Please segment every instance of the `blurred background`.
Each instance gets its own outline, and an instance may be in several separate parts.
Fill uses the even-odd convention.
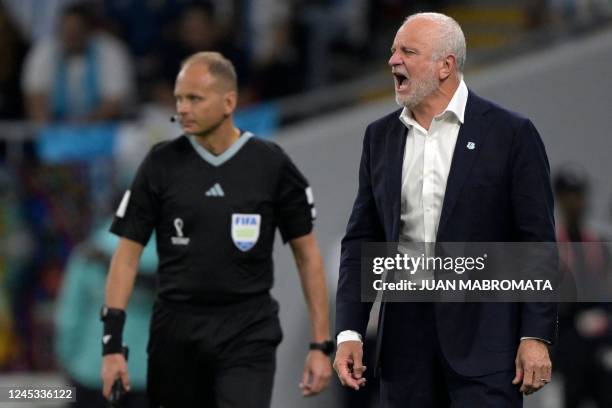
[[[233,61],[239,74],[240,102],[236,118],[238,126],[282,144],[312,184],[319,213],[316,229],[326,265],[332,310],[337,277],[339,245],[355,195],[361,142],[366,124],[393,110],[393,80],[386,64],[394,34],[404,18],[415,11],[441,11],[456,18],[466,34],[468,51],[465,81],[472,90],[532,119],[543,137],[553,172],[560,241],[607,242],[612,232],[612,46],[612,0],[314,0],[221,0],[213,1],[161,0],[0,0],[0,386],[74,385],[83,406],[94,407],[99,387],[101,325],[96,317],[103,300],[104,278],[116,240],[106,232],[115,207],[139,163],[153,143],[180,135],[180,129],[168,119],[174,112],[173,84],[181,59],[199,50],[218,50]],[[526,407],[612,407],[612,326],[608,304],[576,304],[562,307],[560,341],[554,351],[557,374],[545,390],[526,399]],[[311,400],[301,399],[298,387],[309,334],[305,303],[293,301],[301,292],[291,254],[277,242],[275,296],[279,300],[285,339],[279,349],[273,407],[374,407],[376,388],[373,383],[357,394],[340,389],[335,378],[329,391]],[[146,332],[155,291],[154,274],[156,263],[155,248],[148,248],[130,305],[126,338],[131,348],[130,369],[136,396],[144,387]],[[573,268],[610,272],[609,249],[603,244],[596,254],[573,254]]]

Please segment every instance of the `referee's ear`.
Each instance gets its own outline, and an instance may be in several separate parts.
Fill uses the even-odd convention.
[[[238,96],[236,91],[229,91],[224,94],[223,102],[224,104],[224,112],[227,116],[231,115],[234,111],[236,109]]]

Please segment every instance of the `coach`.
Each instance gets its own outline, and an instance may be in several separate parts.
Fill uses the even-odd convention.
[[[396,101],[402,108],[370,124],[365,133],[359,176],[359,188],[342,245],[336,316],[338,348],[334,365],[341,382],[355,389],[364,386],[361,339],[364,335],[372,304],[360,302],[360,250],[363,242],[488,242],[555,241],[553,201],[549,178],[549,165],[540,136],[531,121],[475,95],[462,80],[467,45],[461,28],[452,18],[436,13],[418,13],[407,18],[395,35],[389,62],[395,82]],[[556,305],[546,303],[383,303],[379,320],[377,358],[380,374],[382,407],[522,407],[522,395],[536,392],[551,380],[551,364],[548,349],[556,334]]]

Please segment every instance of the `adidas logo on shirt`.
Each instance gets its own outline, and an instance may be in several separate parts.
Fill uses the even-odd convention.
[[[224,197],[224,192],[220,185],[216,182],[205,194],[206,196],[213,197]]]

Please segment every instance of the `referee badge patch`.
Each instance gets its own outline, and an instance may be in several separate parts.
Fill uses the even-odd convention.
[[[232,222],[231,233],[232,239],[237,248],[242,251],[245,252],[251,249],[256,243],[259,237],[261,222],[261,214],[236,214],[232,214]]]

